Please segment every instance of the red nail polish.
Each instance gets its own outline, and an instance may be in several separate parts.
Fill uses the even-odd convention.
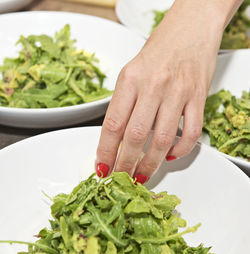
[[[135,179],[136,177],[135,184],[138,182],[142,184],[143,184],[149,180],[149,177],[142,174],[140,174],[136,175]]]
[[[174,156],[166,156],[166,160],[169,161],[175,160],[177,158]]]
[[[99,178],[100,177],[106,177],[108,175],[109,171],[109,166],[103,163],[98,163],[97,166],[96,172]]]

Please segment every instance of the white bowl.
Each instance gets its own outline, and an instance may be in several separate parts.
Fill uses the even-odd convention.
[[[19,10],[19,9],[23,8],[32,2],[34,0],[1,0],[0,3],[0,13],[15,11]]]
[[[0,151],[1,166],[0,171],[0,240],[11,239],[29,241],[35,241],[33,235],[37,234],[40,229],[49,225],[48,220],[50,216],[50,209],[41,191],[53,196],[61,192],[69,192],[80,180],[85,179],[94,171],[93,167],[96,150],[101,129],[100,127],[89,127],[64,130],[49,133],[30,138],[10,146]],[[197,145],[189,156],[175,161],[163,163],[160,170],[150,181],[147,186],[157,192],[167,190],[170,194],[175,194],[182,199],[182,203],[177,209],[191,226],[201,221],[202,226],[197,233],[184,237],[190,245],[197,245],[202,242],[207,246],[213,246],[212,252],[218,254],[249,254],[250,244],[249,238],[250,232],[250,179],[232,163],[221,156],[208,146],[204,145]],[[0,244],[0,254],[15,254],[19,251],[26,250],[26,246]]]
[[[104,83],[104,86],[112,90],[114,89],[117,77],[122,67],[139,52],[145,41],[135,33],[121,25],[101,18],[79,14],[60,12],[21,12],[23,13],[5,14],[0,16],[0,64],[5,57],[17,56],[18,49],[15,45],[20,35],[41,34],[45,34],[52,35],[66,24],[70,24],[71,27],[72,37],[77,39],[77,48],[84,49],[90,52],[95,52],[100,61],[100,68],[107,74],[107,78]],[[111,97],[97,101],[73,106],[59,108],[39,109],[27,109],[0,107],[0,124],[18,127],[31,128],[45,128],[66,126],[90,120],[99,117],[105,113],[107,107]]]
[[[242,50],[238,50],[228,54],[219,55],[216,70],[215,76],[210,88],[209,93],[210,95],[217,92],[222,89],[229,90],[234,96],[241,97],[243,90],[249,91],[250,87],[250,49]],[[250,163],[246,160],[239,157],[233,157],[226,154],[219,152],[215,147],[214,149],[216,150],[222,155],[230,160],[239,166],[246,171],[250,176]],[[205,144],[210,145],[210,141],[208,133],[203,132],[202,136],[200,137],[199,141]]]

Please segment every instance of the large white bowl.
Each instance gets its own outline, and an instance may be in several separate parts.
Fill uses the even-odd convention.
[[[12,11],[16,11],[22,8],[23,8],[32,2],[34,0],[1,0],[0,3],[0,13],[8,12]]]
[[[250,87],[250,49],[246,49],[244,50],[239,50],[232,52],[228,54],[219,55],[215,75],[209,91],[209,95],[215,93],[223,89],[231,91],[232,94],[240,98],[243,90],[249,91]],[[219,153],[238,165],[243,169],[250,175],[250,162],[241,158],[237,157],[233,157],[223,153],[219,152]],[[210,145],[210,140],[208,135],[204,131],[199,140],[205,144]],[[214,149],[218,151],[215,147]]]
[[[69,192],[80,180],[85,179],[94,171],[93,165],[101,127],[90,127],[88,128],[79,128],[57,131],[30,138],[10,146],[0,151],[0,159],[1,163],[0,172],[0,240],[11,239],[29,241],[35,241],[33,235],[37,234],[40,229],[48,225],[50,210],[41,191],[52,196],[61,192]],[[170,193],[175,194],[182,199],[182,203],[177,209],[186,220],[190,226],[202,221],[202,226],[197,233],[185,237],[189,244],[196,245],[202,242],[207,246],[213,246],[212,252],[219,254],[248,254],[250,247],[249,237],[250,233],[250,179],[232,163],[221,156],[208,146],[198,144],[190,155],[174,162],[164,162],[160,170],[148,183],[148,187],[158,192],[166,190]],[[15,254],[19,251],[26,250],[26,246],[0,244],[0,254]]]
[[[19,51],[15,44],[20,35],[41,34],[45,34],[52,35],[66,24],[70,24],[71,27],[72,37],[77,39],[77,48],[84,49],[90,52],[95,52],[100,61],[100,68],[107,74],[107,78],[104,83],[104,86],[112,90],[114,89],[117,77],[121,69],[130,59],[134,57],[141,48],[145,41],[140,36],[121,25],[104,19],[86,15],[60,12],[22,12],[24,13],[5,14],[0,16],[0,64],[5,57],[16,56]],[[104,114],[111,97],[109,97],[98,101],[74,106],[49,109],[24,109],[0,107],[0,124],[28,128],[39,128],[60,127],[74,124],[90,120],[99,117]]]

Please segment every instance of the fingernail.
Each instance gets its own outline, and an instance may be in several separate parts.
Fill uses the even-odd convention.
[[[138,183],[138,182],[142,184],[142,185],[149,180],[149,177],[142,174],[140,174],[136,175],[135,179],[136,177],[135,184]]]
[[[166,160],[169,161],[175,160],[178,159],[174,156],[166,156]]]
[[[103,163],[98,163],[97,165],[96,172],[99,178],[100,177],[106,177],[108,175],[109,171],[109,166]]]

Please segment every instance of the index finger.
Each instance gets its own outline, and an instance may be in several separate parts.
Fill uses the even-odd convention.
[[[125,130],[127,123],[129,119],[135,103],[136,97],[136,93],[126,85],[126,86],[122,83],[118,83],[112,99],[107,111],[103,124],[101,134],[97,151],[96,168],[98,176],[107,176],[110,170],[112,170],[117,156],[117,152]]]

